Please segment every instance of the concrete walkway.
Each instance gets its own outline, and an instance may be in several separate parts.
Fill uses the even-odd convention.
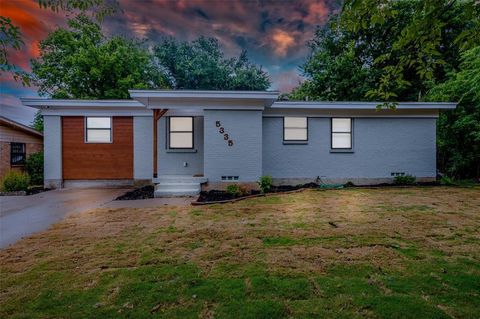
[[[77,213],[102,206],[110,202],[127,191],[126,189],[107,189],[66,189],[54,190],[28,196],[0,196],[0,248],[3,248],[30,234],[47,229],[52,224],[59,221],[69,214]]]

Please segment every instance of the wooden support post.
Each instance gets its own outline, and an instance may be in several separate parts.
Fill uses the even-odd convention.
[[[169,110],[167,109],[154,109],[153,112],[153,178],[157,178],[158,176],[158,165],[157,161],[158,155],[158,126],[157,128],[158,120]]]

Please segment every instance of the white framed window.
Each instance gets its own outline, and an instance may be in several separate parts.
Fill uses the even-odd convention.
[[[86,127],[85,132],[85,143],[112,143],[112,117],[86,117],[85,123]]]
[[[194,140],[193,139],[193,117],[169,117],[169,148],[174,149],[193,149]]]
[[[331,118],[331,149],[352,149],[352,118]]]
[[[283,141],[308,141],[308,121],[307,117],[284,117],[283,126],[284,124]]]

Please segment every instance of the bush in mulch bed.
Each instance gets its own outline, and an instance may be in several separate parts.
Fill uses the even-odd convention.
[[[251,190],[247,192],[240,194],[232,194],[231,192],[216,190],[212,190],[208,191],[202,191],[197,201],[198,202],[209,202],[230,200],[238,198],[251,196],[254,195],[259,195],[261,192],[257,190]],[[296,185],[294,186],[290,185],[286,185],[272,186],[268,193],[278,193],[292,191],[304,188],[317,188],[320,186],[315,183],[307,183],[309,184]]]
[[[115,200],[132,200],[145,199],[154,198],[154,186],[152,185],[149,185],[142,187],[126,193],[116,198]]]

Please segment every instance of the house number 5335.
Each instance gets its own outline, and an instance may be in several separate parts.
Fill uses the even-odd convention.
[[[226,133],[224,126],[223,128],[220,121],[216,121],[216,127],[220,129],[217,131],[221,134],[223,134],[224,140],[227,141],[228,146],[233,146],[234,144],[233,140],[229,139],[229,135],[230,134]]]

